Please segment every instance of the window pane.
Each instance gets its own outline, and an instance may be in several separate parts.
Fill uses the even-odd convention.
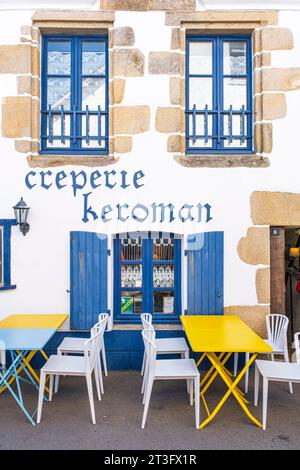
[[[51,105],[53,109],[60,109],[63,104],[65,109],[70,109],[70,83],[71,83],[69,78],[48,78],[47,83],[47,102],[48,106]]]
[[[224,102],[223,106],[225,110],[229,110],[231,104],[234,110],[240,110],[243,104],[246,109],[247,101],[247,83],[246,78],[224,78]]]
[[[223,51],[224,59],[224,74],[237,75],[241,75],[246,74],[246,42],[231,41],[233,42],[224,42],[224,47]]]
[[[168,265],[162,264],[164,265],[154,265],[153,268],[153,286],[154,288],[163,287],[168,287],[173,288],[174,286],[174,265]]]
[[[237,115],[233,115],[235,116],[232,116],[232,135],[238,135],[238,136],[242,134],[242,116]],[[239,148],[247,147],[248,143],[246,139],[245,139],[243,143],[241,139],[232,139],[231,143],[229,139],[225,139],[224,142],[224,147],[228,148],[241,147]],[[224,116],[224,135],[228,135],[230,134],[229,123],[229,116]],[[247,116],[245,116],[244,119],[244,137],[247,133]]]
[[[82,74],[84,75],[105,74],[105,43],[101,42],[92,42],[83,42],[82,47]]]
[[[48,41],[48,74],[64,74],[62,75],[70,74],[71,70],[71,43],[68,41]]]
[[[130,264],[126,265],[122,265],[121,268],[121,287],[126,288],[133,287],[137,288],[142,287],[142,265],[140,264]]]
[[[101,108],[104,111],[106,107],[105,98],[105,87],[106,89],[105,79],[99,78],[83,78],[82,81],[82,108],[84,111],[87,105],[90,110],[96,110],[99,104]]]
[[[142,258],[142,241],[139,237],[138,239],[122,239],[121,242],[121,260],[141,260]]]
[[[3,229],[4,228],[0,227],[0,285],[3,285],[4,280],[3,277]]]
[[[173,314],[174,312],[174,292],[166,291],[158,291],[153,293],[153,312],[156,313]]]
[[[89,148],[96,147],[100,148],[105,147],[105,140],[101,140],[100,146],[98,140],[99,122],[98,124],[98,115],[89,115],[89,134],[90,140],[86,141],[86,117],[84,114],[82,117],[82,147]],[[102,137],[104,137],[106,128],[105,126],[106,120],[105,116],[101,114],[101,126],[100,133]]]
[[[60,148],[67,147],[67,149],[70,145],[70,115],[64,115],[64,130],[63,134],[65,137],[65,142],[62,142],[60,136],[62,135],[61,128],[61,115],[56,114],[52,114],[52,130],[53,142],[50,144],[48,141],[47,146],[49,148],[62,147]],[[49,136],[49,115],[47,118],[47,133]],[[59,136],[56,139],[55,136]]]
[[[206,42],[191,42],[190,45],[189,71],[190,74],[212,74],[212,42]]]
[[[126,314],[130,314],[135,313],[139,314],[142,313],[142,292],[140,291],[121,291],[121,313]]]
[[[174,260],[174,239],[154,239],[153,244],[153,259],[158,261],[162,261],[164,260],[169,261]]]
[[[204,78],[190,78],[189,87],[189,105],[192,110],[194,103],[197,109],[204,109],[207,104],[208,109],[212,109],[212,78],[202,77]]]
[[[200,135],[204,136],[205,134],[205,121],[204,114],[200,114],[202,115],[196,115],[196,127],[195,131],[196,135]],[[194,144],[193,139],[190,139],[190,147],[206,147],[208,148],[212,146],[212,140],[211,138],[207,138],[207,143],[204,138],[202,139],[197,139],[195,143]],[[212,135],[213,129],[212,127],[213,119],[212,115],[208,115],[207,122],[207,135]],[[189,117],[189,134],[192,135],[193,133],[193,117],[191,114]]]

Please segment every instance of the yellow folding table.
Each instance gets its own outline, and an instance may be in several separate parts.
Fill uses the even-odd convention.
[[[272,348],[264,341],[244,322],[238,317],[234,315],[185,315],[181,317],[181,321],[192,350],[197,353],[202,353],[196,365],[199,366],[206,356],[212,365],[200,382],[200,395],[206,410],[208,417],[201,423],[200,428],[204,428],[217,414],[231,394],[235,397],[237,401],[246,414],[259,428],[263,426],[251,413],[247,406],[248,402],[249,403],[241,389],[239,389],[238,384],[256,358],[259,353],[272,353]],[[213,411],[210,412],[205,396],[208,389],[219,374],[228,388],[228,389]],[[243,353],[253,353],[249,360],[235,378],[232,374],[225,366],[231,355],[236,352]]]
[[[44,329],[48,328],[57,330],[67,320],[69,316],[68,314],[14,314],[7,317],[0,321],[0,329],[18,329],[23,328],[30,329],[28,328],[37,329]],[[38,351],[33,349],[27,356],[23,358],[23,363],[37,383],[39,383],[39,378],[32,367],[31,368],[30,362],[35,355]],[[39,350],[40,354],[48,361],[48,357],[43,349]],[[11,384],[15,380],[15,376],[13,376],[8,383]],[[22,367],[20,366],[17,371],[17,375],[22,371]],[[0,390],[0,394],[8,387],[4,386]]]

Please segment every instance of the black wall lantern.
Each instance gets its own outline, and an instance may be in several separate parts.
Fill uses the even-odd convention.
[[[27,218],[30,207],[29,208],[21,196],[20,201],[13,207],[16,221],[20,228],[20,230],[23,234],[25,236],[29,230],[30,226],[27,222]]]

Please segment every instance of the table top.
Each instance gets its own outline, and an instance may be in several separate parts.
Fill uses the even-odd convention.
[[[0,329],[5,328],[53,328],[58,329],[70,315],[66,314],[12,314],[0,321]]]
[[[183,326],[191,347],[194,352],[239,352],[262,353],[272,352],[272,348],[262,339],[244,322],[238,316],[232,315],[185,315],[180,317]]]
[[[43,349],[48,342],[55,333],[57,329],[53,328],[0,328],[0,349],[11,350],[20,350],[24,351],[35,350],[39,350]]]

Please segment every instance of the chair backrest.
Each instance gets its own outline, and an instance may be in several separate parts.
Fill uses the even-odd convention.
[[[98,323],[92,328],[91,333],[91,337],[85,341],[84,346],[84,354],[86,366],[86,370],[90,372],[93,371],[97,361],[99,358],[100,351],[102,346],[104,330],[104,323]]]
[[[101,323],[105,321],[104,328],[105,331],[109,318],[109,314],[107,313],[100,313],[98,317],[98,322]]]
[[[295,333],[294,338],[295,349],[296,361],[299,365],[300,363],[300,332],[296,332],[298,333]]]
[[[154,328],[152,322],[152,315],[149,313],[142,313],[140,316],[142,322],[143,328],[144,329],[150,329],[154,330]]]
[[[268,335],[268,339],[275,343],[278,349],[283,350],[287,349],[287,332],[289,321],[288,317],[284,315],[280,314],[268,314],[266,317],[266,322]]]
[[[147,363],[148,373],[154,373],[156,360],[157,350],[155,343],[155,330],[153,329],[145,329],[142,331],[142,335],[144,343]]]

